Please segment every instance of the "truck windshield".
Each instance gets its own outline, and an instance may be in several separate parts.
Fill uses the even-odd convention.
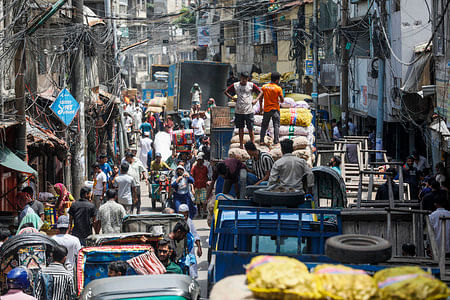
[[[258,252],[271,253],[277,253],[276,236],[251,236],[251,252],[257,252],[256,246],[257,242],[259,243],[258,248]],[[298,246],[298,237],[280,237],[280,250],[279,254],[297,254]],[[310,239],[303,237],[300,246],[300,253],[309,253],[308,249],[310,248]]]

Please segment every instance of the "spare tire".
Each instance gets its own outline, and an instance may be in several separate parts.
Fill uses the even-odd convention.
[[[325,249],[325,253],[328,257],[341,263],[353,263],[357,264],[378,263],[386,262],[391,258],[392,252],[392,246],[390,242],[380,237],[354,234],[344,234],[336,236],[327,239]]]
[[[254,191],[254,196],[252,202],[260,206],[266,206],[270,207],[275,206],[280,206],[292,208],[296,208],[297,207],[305,202],[305,196],[303,192],[278,192],[270,191],[266,189],[259,189]]]

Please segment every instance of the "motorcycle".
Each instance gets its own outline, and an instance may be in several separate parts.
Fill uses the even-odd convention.
[[[170,182],[173,175],[173,171],[153,171],[152,174],[152,183],[151,181],[152,191],[151,197],[152,201],[152,208],[155,209],[157,204],[155,203],[160,202],[163,208],[169,207],[169,198]]]

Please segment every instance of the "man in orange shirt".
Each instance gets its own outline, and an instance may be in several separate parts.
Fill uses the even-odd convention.
[[[273,72],[271,75],[271,83],[266,84],[262,87],[263,97],[258,97],[257,101],[261,102],[260,103],[261,111],[264,111],[260,135],[260,143],[264,145],[264,140],[271,118],[274,128],[274,144],[279,144],[280,111],[280,103],[284,102],[283,92],[281,87],[278,85],[281,75],[277,72]],[[264,99],[264,105],[262,104]]]

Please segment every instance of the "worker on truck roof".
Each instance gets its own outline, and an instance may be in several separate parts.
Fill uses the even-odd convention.
[[[198,105],[200,105],[202,100],[202,91],[198,83],[194,83],[193,87],[192,87],[190,92],[191,96],[191,106]]]
[[[253,105],[255,105],[258,100],[253,100],[253,93],[258,94],[258,99],[262,97],[263,93],[255,83],[249,82],[249,74],[246,72],[241,73],[240,81],[236,82],[229,86],[224,93],[230,100],[233,98],[232,94],[236,94],[237,98],[235,110],[235,126],[239,129],[239,133],[240,149],[244,149],[244,127],[246,126],[248,130],[251,141],[254,142],[254,134],[253,130],[254,120],[254,112]]]

